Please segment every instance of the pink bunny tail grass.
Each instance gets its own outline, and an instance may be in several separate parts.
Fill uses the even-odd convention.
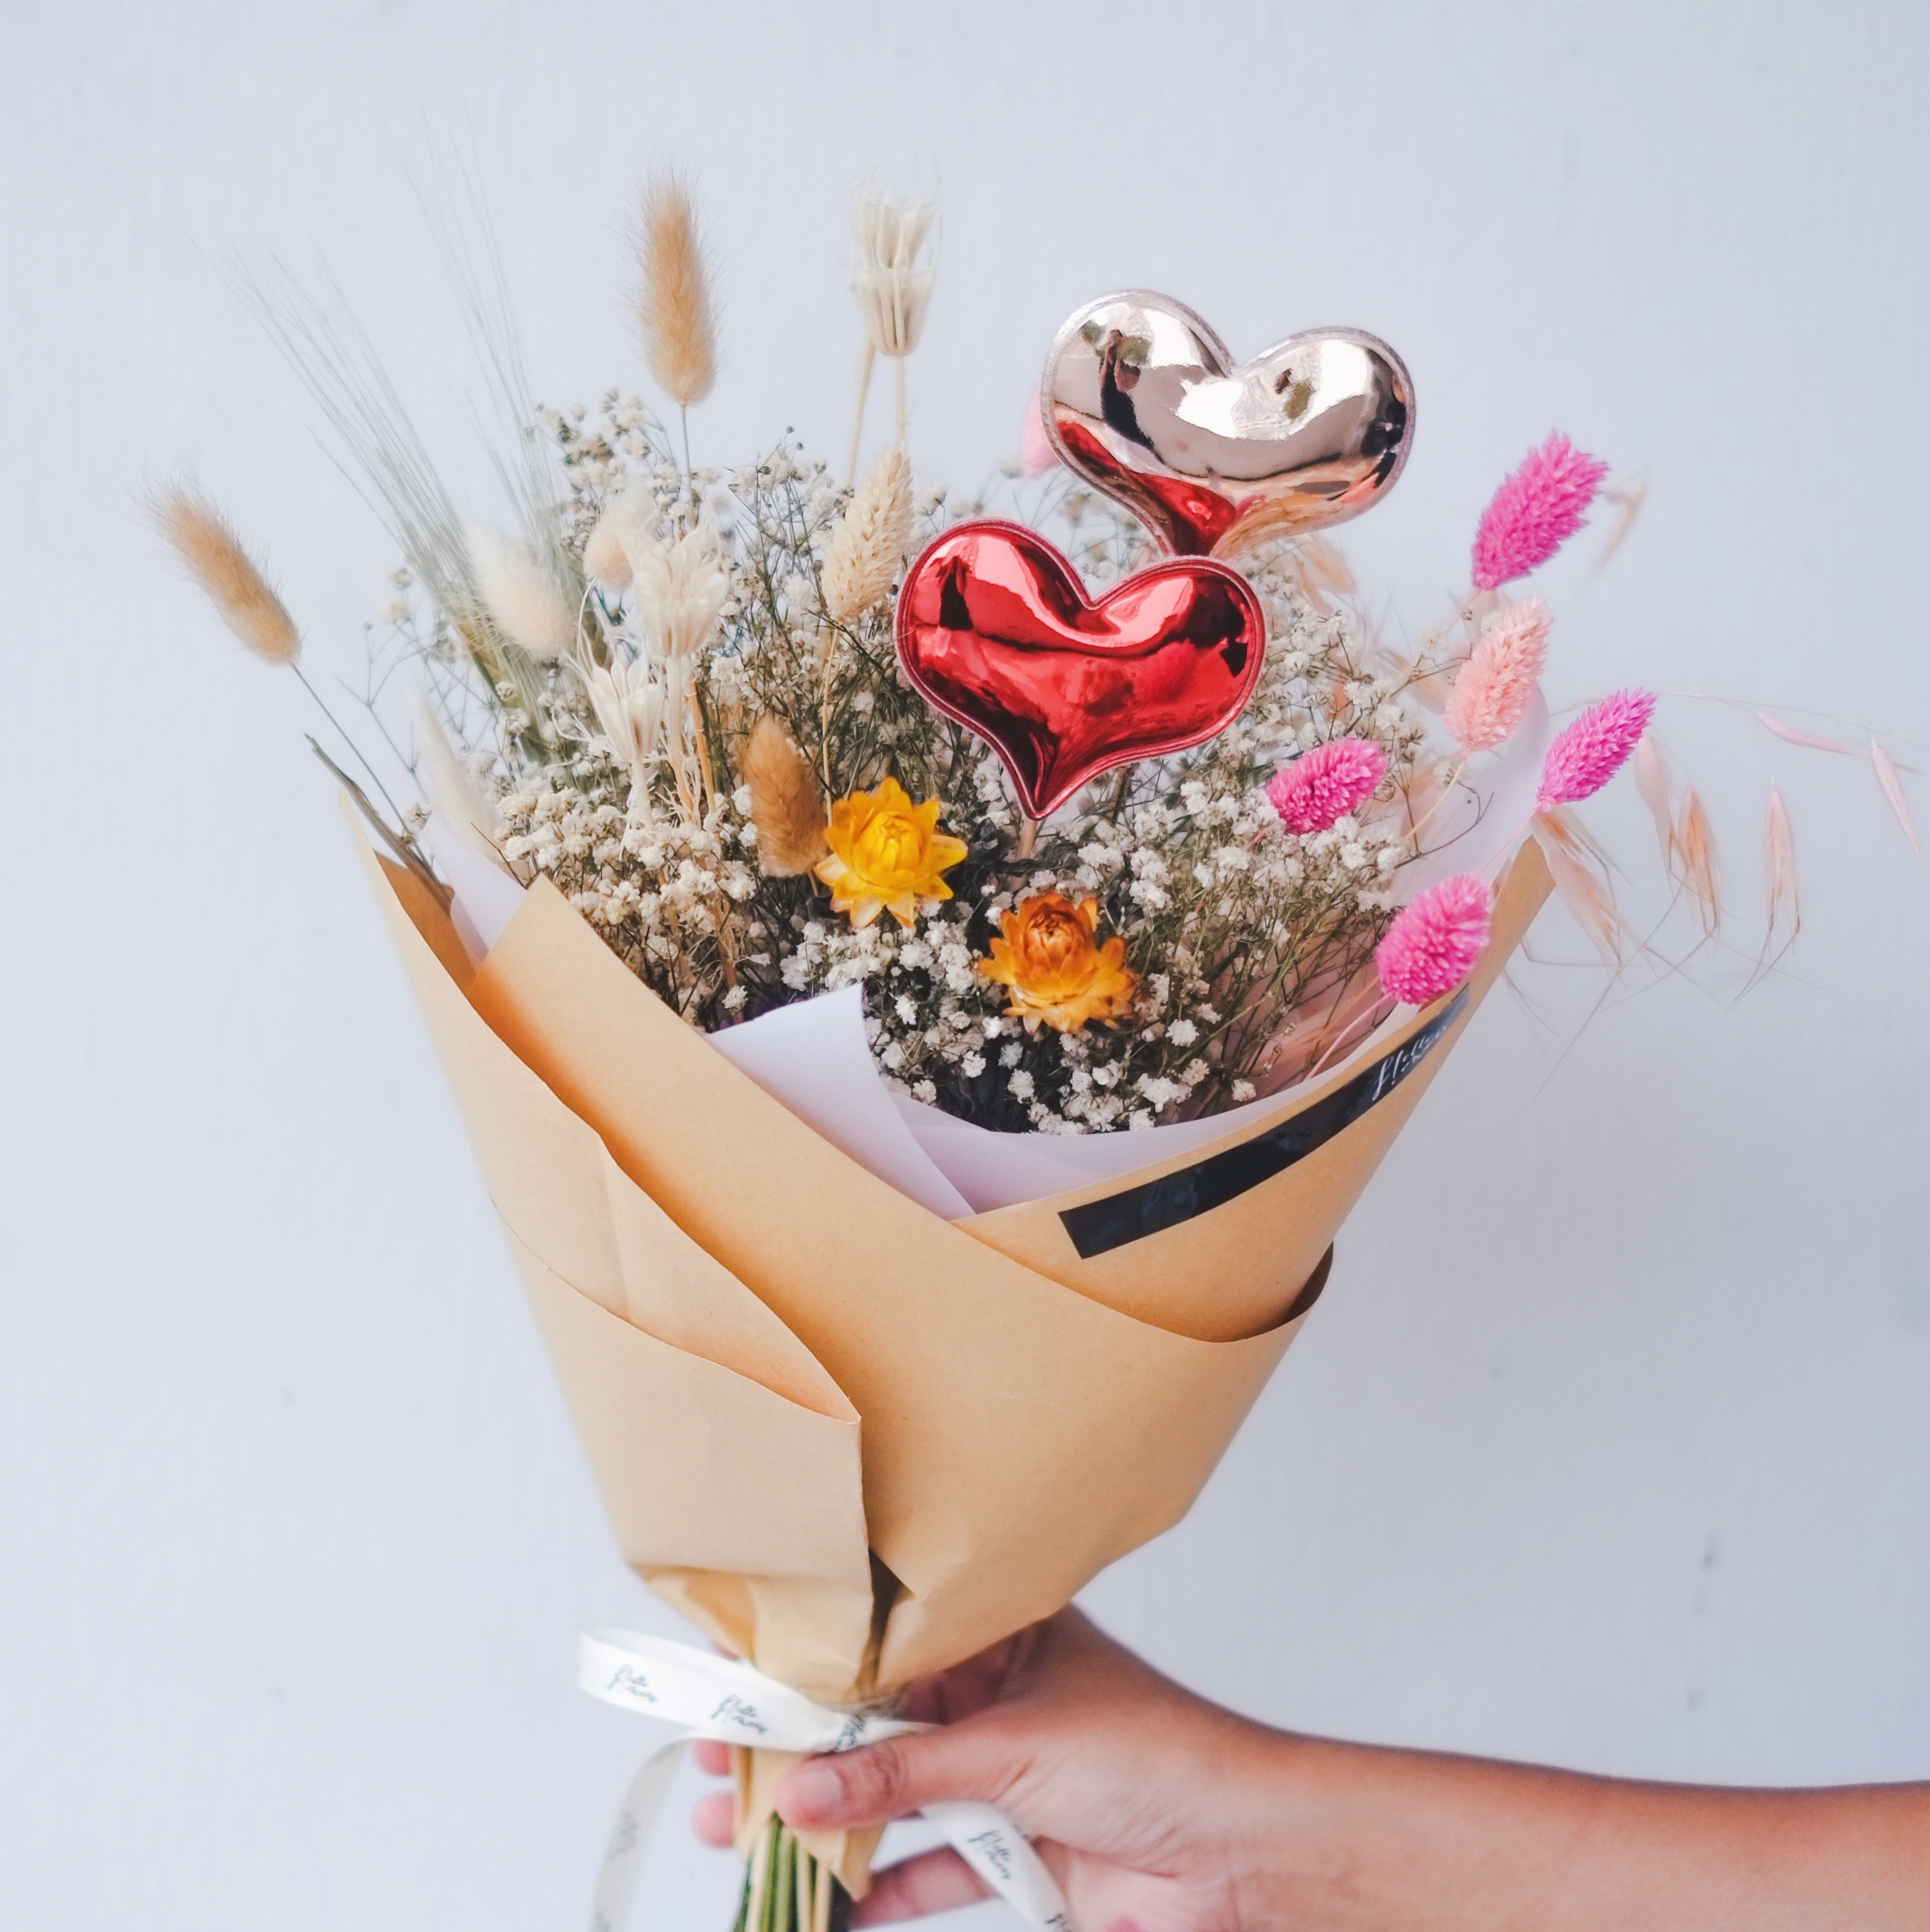
[[[1574,448],[1566,436],[1558,433],[1526,458],[1518,469],[1502,484],[1482,515],[1473,545],[1473,584],[1487,592],[1529,572],[1545,562],[1580,526],[1607,468],[1606,464]]]
[[[1035,478],[1052,469],[1060,460],[1047,435],[1042,418],[1040,391],[1035,388],[1031,394],[1021,424],[1020,458],[1023,474],[1028,478]]]
[[[1386,754],[1378,744],[1361,739],[1340,738],[1313,747],[1276,774],[1268,786],[1268,796],[1288,830],[1304,836],[1324,831],[1373,795],[1385,775]]]
[[[1459,986],[1470,974],[1487,943],[1490,923],[1491,895],[1486,882],[1472,874],[1448,878],[1421,893],[1397,916],[1377,946],[1374,961],[1381,986],[1393,999],[1416,1006],[1425,1005]]]
[[[1656,702],[1655,694],[1637,689],[1619,692],[1588,709],[1554,739],[1545,759],[1536,808],[1539,812],[1580,801],[1600,790],[1628,759],[1647,727]]]
[[[1493,749],[1513,735],[1538,684],[1547,650],[1551,616],[1542,599],[1530,597],[1506,606],[1486,623],[1471,655],[1455,680],[1445,708],[1443,722],[1449,734],[1469,753]]]

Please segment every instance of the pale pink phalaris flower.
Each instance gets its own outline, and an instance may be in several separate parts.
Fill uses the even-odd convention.
[[[1491,749],[1505,742],[1515,731],[1538,684],[1546,654],[1551,616],[1541,598],[1529,597],[1506,605],[1487,620],[1471,655],[1455,680],[1445,709],[1443,722],[1450,735],[1469,753]]]
[[[1714,939],[1720,924],[1721,907],[1717,875],[1717,856],[1712,825],[1705,806],[1694,788],[1685,788],[1673,831],[1674,849],[1679,863],[1679,876],[1706,939]]]
[[[1488,940],[1492,902],[1489,886],[1476,874],[1459,874],[1442,880],[1418,895],[1394,920],[1376,948],[1374,962],[1383,989],[1397,1001],[1418,1006],[1425,1005],[1459,986],[1472,972]]]
[[[1607,465],[1574,447],[1565,436],[1557,433],[1529,455],[1497,490],[1481,518],[1473,547],[1473,583],[1477,589],[1488,592],[1528,573],[1544,562],[1580,526]]]
[[[1554,739],[1544,762],[1536,808],[1539,812],[1583,800],[1601,790],[1629,758],[1649,723],[1657,699],[1652,692],[1625,689],[1589,707]]]
[[[1304,836],[1325,830],[1373,795],[1386,772],[1386,754],[1380,746],[1370,740],[1348,737],[1331,740],[1313,748],[1276,774],[1268,786],[1268,796],[1288,830]]]
[[[1877,781],[1917,858],[1922,859],[1922,849],[1899,773],[1892,758],[1880,742],[1872,737],[1870,754]]]
[[[1769,912],[1764,945],[1765,957],[1775,941],[1779,928],[1787,933],[1785,944],[1795,940],[1800,923],[1793,830],[1787,809],[1778,790],[1772,785],[1768,797],[1765,827],[1765,856]]]
[[[1046,472],[1058,464],[1059,458],[1046,431],[1043,416],[1040,392],[1036,386],[1032,392],[1021,424],[1020,458],[1024,476],[1034,478]]]

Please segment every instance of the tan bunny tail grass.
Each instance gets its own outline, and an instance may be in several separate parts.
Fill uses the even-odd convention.
[[[638,313],[646,359],[654,379],[671,399],[684,409],[704,399],[713,386],[716,374],[716,331],[709,267],[687,184],[677,173],[653,176],[643,197],[637,248],[641,275]]]
[[[738,760],[741,776],[749,788],[761,868],[770,876],[790,877],[806,873],[827,850],[824,806],[816,774],[776,717],[767,716],[758,719]]]
[[[253,653],[271,664],[293,664],[301,652],[301,636],[290,614],[220,510],[188,486],[175,484],[158,490],[150,500],[150,512],[157,526],[236,636]]]

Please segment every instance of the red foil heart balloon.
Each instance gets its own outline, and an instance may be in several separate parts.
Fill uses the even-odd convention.
[[[1133,574],[1092,602],[1066,559],[1033,531],[1016,524],[982,520],[957,526],[929,544],[908,572],[897,607],[898,649],[907,677],[931,704],[991,742],[1003,760],[1028,816],[1041,820],[1100,773],[1125,763],[1178,752],[1211,737],[1229,725],[1248,703],[1264,662],[1265,616],[1250,584],[1231,568],[1202,559],[1170,560]]]
[[[1276,537],[1304,534],[1360,514],[1392,487],[1410,450],[1414,393],[1407,370],[1388,345],[1358,330],[1329,328],[1294,335],[1240,364],[1202,318],[1172,298],[1140,290],[1104,296],[1078,311],[1059,332],[1040,386],[1043,428],[1065,463],[1144,521],[1166,550],[1228,558]]]

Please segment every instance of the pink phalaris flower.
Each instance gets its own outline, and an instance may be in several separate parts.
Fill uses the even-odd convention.
[[[1487,942],[1492,897],[1485,881],[1472,874],[1446,878],[1421,893],[1398,914],[1376,947],[1375,962],[1380,985],[1392,998],[1408,1004],[1422,1006],[1453,989],[1469,976]]]
[[[1378,743],[1346,736],[1318,745],[1277,773],[1268,785],[1268,796],[1289,830],[1304,836],[1325,830],[1372,795],[1386,773],[1386,755]]]
[[[1052,469],[1060,460],[1043,428],[1040,392],[1036,387],[1032,393],[1021,425],[1020,453],[1022,466],[1025,477],[1034,478]]]
[[[1507,605],[1489,620],[1453,686],[1444,710],[1443,722],[1450,735],[1469,752],[1492,749],[1513,735],[1538,686],[1546,653],[1551,616],[1542,599],[1530,597]]]
[[[1473,546],[1473,584],[1487,592],[1529,572],[1544,562],[1580,526],[1607,468],[1606,464],[1574,448],[1566,436],[1558,433],[1525,458],[1520,467],[1501,484],[1481,517]]]
[[[1588,709],[1554,739],[1545,759],[1536,808],[1538,812],[1583,800],[1598,791],[1628,759],[1649,723],[1656,702],[1655,694],[1637,689],[1619,692]]]

